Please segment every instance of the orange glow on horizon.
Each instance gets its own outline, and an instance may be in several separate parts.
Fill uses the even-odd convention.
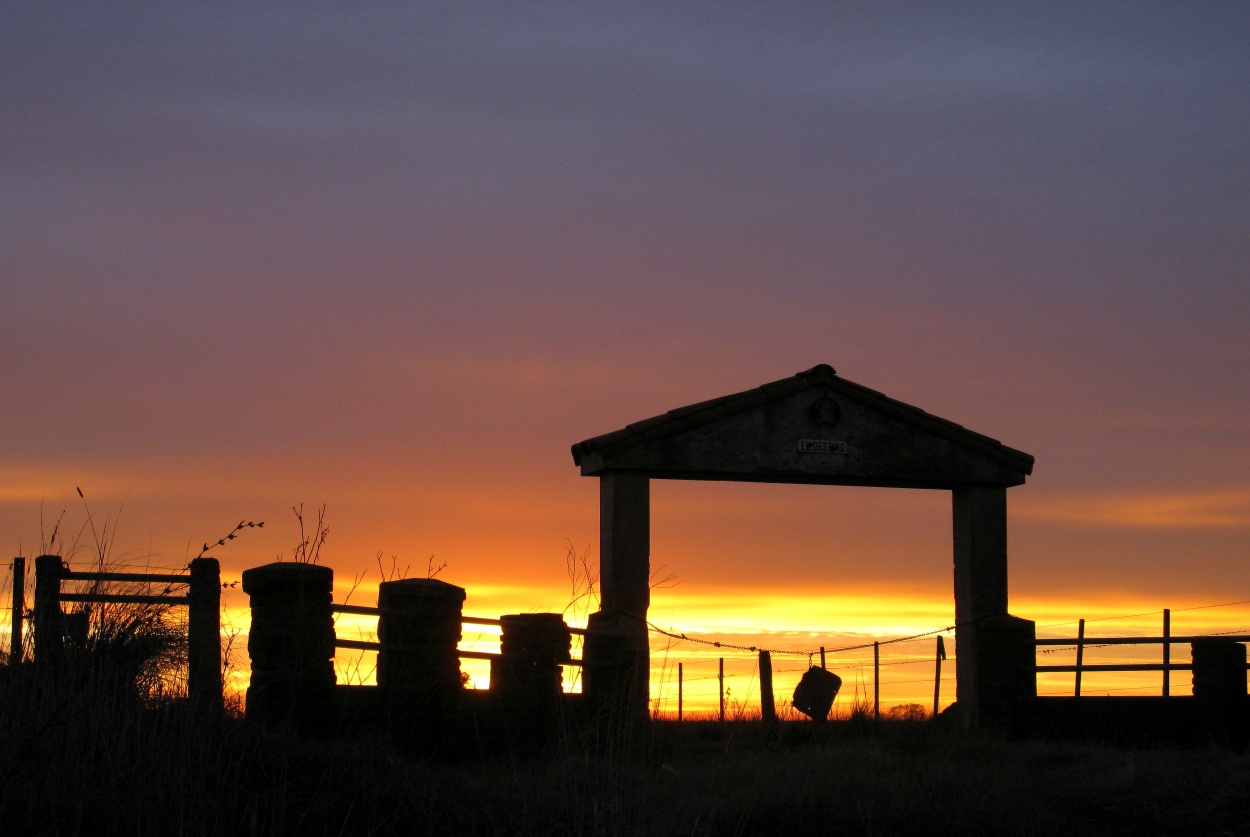
[[[882,708],[913,703],[932,709],[935,644],[934,632],[953,624],[953,603],[947,598],[878,590],[740,589],[727,587],[701,594],[672,590],[655,591],[650,621],[661,629],[690,637],[689,641],[651,634],[651,695],[654,712],[671,717],[677,713],[677,671],[681,663],[683,711],[705,716],[718,709],[718,660],[724,657],[729,714],[759,712],[758,654],[729,646],[773,650],[774,690],[779,708],[784,706],[807,665],[819,663],[819,649],[825,646],[827,665],[845,681],[834,710],[846,713],[851,705],[871,701],[873,685],[872,641],[880,642]],[[1100,636],[1159,636],[1162,631],[1162,603],[1128,596],[1109,596],[1080,601],[1017,596],[1011,607],[1013,614],[1036,621],[1038,637],[1076,637],[1078,619],[1086,618],[1086,663],[1160,662],[1160,645],[1094,648]],[[1170,602],[1172,636],[1250,632],[1250,602]],[[464,614],[492,618],[508,613],[539,611],[529,603],[558,601],[558,593],[517,585],[481,585],[470,590]],[[1159,694],[1160,673],[1085,673],[1083,694]],[[341,683],[371,684],[375,682],[376,653],[339,651],[335,666]],[[499,630],[493,626],[465,625],[460,649],[497,653]],[[942,668],[941,707],[954,701],[957,648],[953,632],[942,631],[948,657]],[[336,622],[339,637],[376,640],[374,619],[344,614]],[[1038,693],[1072,694],[1072,673],[1039,673]],[[462,669],[470,675],[470,688],[489,687],[489,662],[464,659]],[[233,647],[244,648],[249,611],[237,604],[228,610],[227,623],[241,629]],[[1039,649],[1038,664],[1072,664],[1075,651],[1068,647]],[[1172,673],[1171,694],[1189,694],[1190,682],[1187,672]],[[362,586],[351,597],[355,605],[376,602],[376,586]],[[246,687],[246,661],[238,659],[229,683],[240,690]],[[580,690],[578,667],[565,667],[565,690]],[[1173,663],[1188,663],[1188,645],[1176,644],[1170,653]],[[565,615],[572,626],[584,626],[586,611],[580,608]],[[927,636],[902,642],[890,641],[922,633]],[[575,640],[574,657],[580,656],[580,643]]]
[[[932,704],[934,631],[953,625],[948,497],[942,492],[859,491],[805,486],[708,485],[684,483],[656,485],[652,562],[678,573],[677,584],[653,589],[649,619],[655,627],[717,646],[652,635],[652,697],[658,713],[676,711],[676,666],[684,669],[684,709],[694,712],[716,709],[716,661],[724,656],[730,697],[738,707],[758,707],[757,656],[725,645],[796,653],[773,655],[778,705],[785,702],[812,655],[826,647],[829,667],[844,677],[843,706],[872,692],[872,649],[837,650],[921,633],[923,638],[881,646],[883,705]],[[1210,584],[1235,562],[1237,509],[1244,491],[1194,493],[1104,495],[1079,516],[1080,503],[1022,492],[1010,514],[1027,522],[1019,538],[1027,551],[1010,598],[1012,614],[1036,621],[1039,637],[1075,636],[1077,620],[1086,617],[1088,635],[1158,635],[1163,607],[1171,608],[1174,635],[1250,630],[1250,606],[1213,607],[1239,598],[1226,584]],[[466,587],[465,615],[495,618],[507,613],[558,612],[579,627],[593,606],[587,599],[569,607],[576,594],[564,563],[570,548],[594,571],[594,538],[560,538],[551,532],[592,532],[597,516],[594,481],[571,478],[540,502],[518,497],[514,487],[496,485],[475,496],[470,482],[425,487],[381,501],[391,487],[383,483],[330,510],[331,534],[321,563],[336,570],[335,601],[368,606],[376,602],[378,580],[390,570],[417,577],[446,563],[438,578]],[[177,570],[196,554],[200,543],[225,533],[251,501],[231,497],[232,480],[211,473],[193,489],[206,492],[203,506],[164,505],[148,496],[173,486],[172,470],[151,476],[132,501],[115,498],[116,481],[87,487],[87,504],[74,495],[43,503],[46,474],[9,469],[0,483],[23,512],[14,553],[27,553],[61,520],[59,543],[78,569],[95,562],[87,516],[117,539],[116,568]],[[1138,578],[1118,570],[1099,578],[1094,548],[1080,545],[1095,520],[1106,529],[1157,531],[1155,523],[1191,533],[1200,525],[1225,537],[1210,553],[1208,578],[1172,598],[1157,581],[1133,589]],[[289,557],[296,536],[289,508],[278,508],[264,529],[251,530],[213,553],[222,561],[223,582],[235,583],[245,568]],[[223,590],[225,632],[235,634],[230,687],[242,690],[247,682],[246,636],[249,620],[245,593],[237,586]],[[1159,677],[1153,674],[1087,674],[1082,683],[1088,693],[1157,694]],[[1089,562],[1088,575],[1038,573],[1055,532],[1063,534],[1058,548]],[[335,658],[340,682],[374,683],[375,654],[342,652]],[[1159,659],[1158,647],[1088,650],[1090,662]],[[498,630],[466,625],[462,649],[496,652]],[[955,642],[947,633],[941,703],[954,700]],[[337,625],[345,638],[373,639],[369,620],[343,615]],[[1038,681],[1041,694],[1071,690],[1071,674],[1042,674]],[[489,663],[465,660],[472,687],[488,686]],[[1183,673],[1172,676],[1172,693],[1182,694],[1190,682]],[[569,666],[565,687],[577,688],[578,670]],[[204,518],[226,520],[227,524],[204,532]],[[1069,661],[1053,650],[1038,660]],[[146,535],[147,549],[129,549]],[[1189,653],[1178,646],[1173,661]],[[157,520],[165,529],[143,528]]]

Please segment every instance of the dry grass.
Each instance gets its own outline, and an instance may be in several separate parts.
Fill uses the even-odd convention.
[[[6,835],[361,835],[760,835],[967,835],[1250,834],[1250,757],[1219,750],[1127,750],[1085,745],[966,740],[939,721],[887,720],[874,724],[862,701],[850,701],[839,720],[821,725],[793,719],[767,726],[757,720],[654,722],[640,735],[612,726],[569,724],[562,739],[538,755],[466,738],[451,761],[415,757],[373,733],[320,742],[246,722],[235,715],[197,713],[172,690],[147,689],[143,665],[118,664],[114,644],[132,649],[159,673],[178,666],[176,656],[149,653],[115,614],[91,642],[56,667],[0,667],[0,832]],[[148,631],[157,637],[168,625],[158,618]]]
[[[541,756],[495,755],[483,759],[469,742],[455,764],[405,756],[387,741],[366,735],[330,742],[310,741],[228,717],[196,717],[179,701],[154,708],[96,691],[97,699],[82,700],[76,683],[50,682],[23,670],[0,678],[0,816],[11,834],[209,834],[706,835],[842,834],[855,835],[1250,834],[1250,758],[1221,751],[1130,751],[1088,746],[963,740],[934,724],[917,722],[785,724],[770,733],[760,723],[660,722],[630,748],[621,736],[582,728]]]

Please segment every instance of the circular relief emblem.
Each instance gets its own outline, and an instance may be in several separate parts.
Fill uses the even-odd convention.
[[[813,403],[809,409],[809,414],[813,422],[819,427],[832,427],[840,421],[841,411],[837,402],[829,394],[824,394]]]

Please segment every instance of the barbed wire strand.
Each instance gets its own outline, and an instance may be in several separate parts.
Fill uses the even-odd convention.
[[[766,651],[772,655],[794,656],[812,658],[820,654],[820,649],[801,651],[778,649],[770,649],[757,646],[747,646],[695,637],[662,629],[652,623],[646,622],[651,631],[676,640],[701,644],[724,649],[753,653]],[[953,625],[912,635],[842,647],[824,649],[825,655],[865,649],[876,646],[900,643],[951,632],[959,626]]]
[[[1186,612],[1195,610],[1216,608],[1250,604],[1250,600],[1239,601],[1170,609],[1171,613]],[[1163,608],[1142,613],[1103,617],[1091,619],[1085,619],[1086,623],[1132,618],[1162,614]],[[1077,624],[1080,620],[1068,620],[1066,621],[1037,626],[1038,629],[1073,624]]]
[[[820,649],[806,650],[769,649],[759,646],[750,646],[706,639],[663,629],[647,620],[646,625],[650,631],[675,640],[700,644],[722,649],[753,653],[766,651],[772,655],[794,656],[812,658],[821,653]],[[958,624],[906,636],[834,648],[825,648],[822,652],[828,655],[911,641],[954,631],[961,626]],[[1250,600],[1170,609],[1173,613],[1249,604]],[[1090,619],[1085,619],[1086,623],[1138,617],[1162,613],[1162,610],[1143,613]],[[1075,623],[1069,621],[1036,627],[1042,628]],[[1055,651],[1076,649],[1065,647],[1040,652],[1051,653]],[[1110,647],[1106,645],[1086,644],[1085,648]],[[1237,632],[1229,631],[1214,635],[1223,635]]]

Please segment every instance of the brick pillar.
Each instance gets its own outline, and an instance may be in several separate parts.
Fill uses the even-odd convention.
[[[249,594],[252,618],[248,641],[252,673],[247,695],[247,717],[272,722],[291,722],[314,731],[323,730],[328,723],[336,679],[333,665],[335,633],[332,610],[333,571],[327,567],[301,563],[279,562],[247,570],[242,575],[242,588]]]
[[[1192,640],[1191,644],[1192,664],[1192,691],[1195,699],[1219,701],[1238,700],[1247,697],[1247,653],[1246,646],[1232,639],[1209,637]]]
[[[491,690],[506,699],[512,698],[554,705],[562,694],[562,666],[571,660],[571,632],[560,613],[529,613],[502,615],[501,655],[491,663]]]
[[[467,593],[463,588],[435,579],[414,579],[383,582],[379,585],[379,608],[383,611],[379,618],[378,636],[384,647],[378,654],[378,688],[448,697],[461,690],[460,663],[457,649],[461,636],[462,608]]]
[[[535,751],[551,744],[558,732],[563,703],[562,665],[570,660],[571,634],[561,614],[557,613],[508,614],[501,617],[502,629],[500,656],[491,661],[491,691],[494,703],[504,721],[510,742],[517,752]]]
[[[1250,742],[1250,703],[1247,699],[1247,650],[1245,645],[1229,638],[1208,637],[1192,640],[1192,690],[1201,729],[1214,742],[1242,753]]]

